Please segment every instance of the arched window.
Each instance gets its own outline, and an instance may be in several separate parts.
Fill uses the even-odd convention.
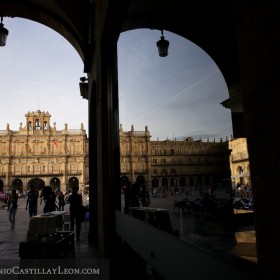
[[[243,169],[240,165],[238,168],[238,173],[241,174],[245,171]]]
[[[35,122],[35,126],[36,130],[40,130],[40,123],[39,119],[36,119]]]
[[[158,187],[159,183],[157,179],[153,179],[152,182],[152,187]]]

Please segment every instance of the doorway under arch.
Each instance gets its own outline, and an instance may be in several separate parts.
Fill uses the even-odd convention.
[[[17,190],[22,191],[23,187],[23,183],[21,179],[17,178],[18,179],[13,180],[12,185],[12,189],[16,189]]]
[[[136,182],[140,185],[141,185],[145,184],[145,180],[144,176],[140,175],[139,175],[136,180]]]
[[[40,191],[41,190],[45,187],[45,183],[42,179],[38,178],[34,178],[36,179],[31,179],[28,183],[28,189],[29,191],[31,189],[31,185],[34,185],[36,190]]]
[[[127,176],[123,176],[120,178],[120,182],[121,188],[125,186],[128,186],[129,182],[129,178]]]
[[[4,188],[4,183],[1,179],[0,181],[0,192],[3,192]]]
[[[61,186],[61,182],[59,178],[55,177],[56,178],[52,178],[50,182],[50,186],[52,187],[55,192],[61,191],[60,190]]]
[[[159,182],[157,178],[154,178],[152,181],[152,188],[158,188],[159,186]]]
[[[79,180],[75,177],[71,177],[68,182],[69,190],[71,191],[73,187],[79,187]]]

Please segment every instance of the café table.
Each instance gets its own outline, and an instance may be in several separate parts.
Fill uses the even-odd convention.
[[[30,220],[26,238],[26,241],[36,240],[36,239],[38,235],[47,234],[52,234],[59,230],[63,225],[64,223],[64,215],[68,212],[64,211],[52,211],[54,212],[49,212],[31,217]]]

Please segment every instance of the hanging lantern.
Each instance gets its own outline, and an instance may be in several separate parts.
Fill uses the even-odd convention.
[[[165,40],[163,34],[163,30],[161,30],[161,34],[162,34],[161,38],[157,43],[158,50],[160,58],[161,57],[166,57],[168,55],[169,41]]]

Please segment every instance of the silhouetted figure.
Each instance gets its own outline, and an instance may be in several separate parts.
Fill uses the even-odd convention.
[[[124,208],[124,213],[128,213],[129,205],[129,196],[130,188],[130,184],[128,181],[122,188],[122,189],[124,196],[124,201],[125,205]]]
[[[8,204],[8,208],[7,210],[9,214],[9,220],[11,224],[11,229],[13,229],[15,225],[15,219],[18,207],[17,206],[18,199],[18,195],[16,191],[17,190],[13,190],[10,196],[9,197]]]
[[[58,198],[58,210],[60,211],[64,211],[65,199],[65,197],[62,191],[60,191],[57,198]]]
[[[27,194],[26,210],[29,209],[29,215],[30,217],[38,215],[37,214],[37,209],[38,203],[39,193],[36,189],[35,185],[32,184],[31,187],[30,191]]]
[[[43,210],[44,213],[49,212],[55,211],[57,209],[56,202],[56,195],[54,191],[50,186],[45,186],[43,190],[42,195],[45,202],[45,204]]]
[[[129,191],[128,197],[128,201],[129,207],[138,207],[140,206],[139,197],[140,191],[140,187],[138,183],[135,183],[131,184]]]
[[[140,192],[139,197],[141,203],[143,207],[148,207],[150,204],[150,198],[149,193],[145,185],[143,185]]]
[[[79,189],[80,188],[76,186],[72,188],[72,192],[69,196],[68,200],[70,205],[69,207],[70,213],[70,230],[73,231],[74,231],[74,227],[76,223],[76,240],[79,241],[80,241],[80,235],[81,227],[82,215],[86,213],[84,213],[82,207],[83,209],[82,195],[78,193]]]

